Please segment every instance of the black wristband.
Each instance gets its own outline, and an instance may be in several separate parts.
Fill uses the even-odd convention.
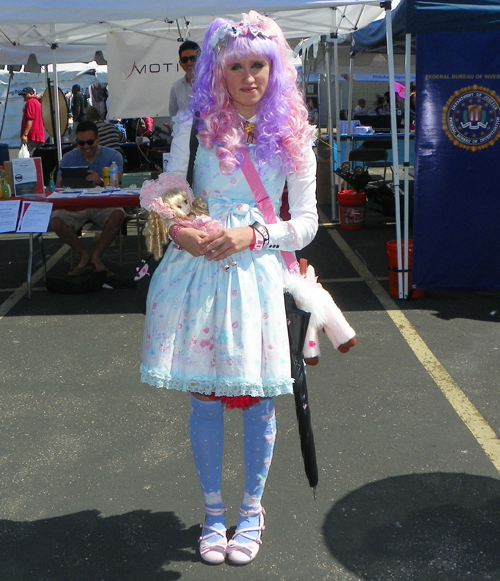
[[[255,230],[261,234],[264,240],[263,246],[267,248],[269,241],[269,233],[266,227],[258,222],[253,222],[250,226]]]

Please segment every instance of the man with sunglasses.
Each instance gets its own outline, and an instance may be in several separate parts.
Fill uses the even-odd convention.
[[[123,208],[89,208],[80,211],[56,210],[52,213],[50,225],[59,238],[67,244],[80,256],[80,260],[75,269],[69,272],[68,276],[78,276],[94,269],[99,272],[108,270],[100,258],[119,232],[125,216]],[[60,163],[60,167],[88,167],[87,179],[89,188],[104,185],[102,177],[102,171],[104,167],[110,167],[114,160],[118,167],[118,180],[120,184],[123,168],[123,158],[119,152],[99,145],[98,127],[92,122],[83,120],[77,127],[76,148],[64,155]],[[102,228],[100,239],[92,253],[88,251],[77,233],[86,222],[92,222]],[[58,188],[64,185],[60,169],[59,170],[56,184]]]
[[[171,88],[169,106],[169,113],[170,117],[174,117],[179,111],[187,107],[191,93],[194,76],[194,71],[195,63],[200,52],[200,47],[195,41],[184,41],[179,48],[179,64],[186,74],[174,83]]]

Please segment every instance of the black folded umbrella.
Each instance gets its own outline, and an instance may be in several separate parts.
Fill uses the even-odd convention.
[[[314,489],[318,483],[318,474],[315,448],[308,397],[305,369],[302,351],[309,321],[310,314],[298,308],[291,294],[285,292],[285,300],[291,356],[291,374],[294,381],[294,392],[301,447],[305,470],[310,486]]]

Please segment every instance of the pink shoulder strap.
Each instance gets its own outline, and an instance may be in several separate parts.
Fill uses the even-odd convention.
[[[241,169],[255,197],[257,205],[265,219],[267,223],[272,224],[277,223],[277,221],[271,201],[259,175],[248,153],[248,149],[244,149],[243,154],[243,161]],[[281,253],[287,265],[288,269],[292,272],[299,272],[299,265],[293,252],[282,251]]]

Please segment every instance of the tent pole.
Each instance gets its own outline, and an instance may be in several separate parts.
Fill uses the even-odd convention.
[[[399,298],[403,298],[403,288],[401,246],[401,222],[400,195],[399,172],[399,162],[397,132],[396,113],[395,84],[394,58],[393,43],[391,2],[385,2],[385,10],[387,54],[389,73],[389,82],[391,129],[393,159],[394,179],[393,189],[395,198],[396,230],[397,248],[398,284],[399,293]]]
[[[335,179],[336,175],[334,172],[335,155],[339,153],[335,149],[333,135],[332,95],[331,92],[331,79],[330,44],[325,41],[325,58],[327,82],[327,101],[328,113],[327,117],[328,139],[331,150],[329,170],[330,170],[331,198],[331,216],[332,220],[336,220],[336,188]]]
[[[347,146],[346,153],[348,157],[353,143],[350,138],[351,136],[351,125],[353,106],[353,72],[354,58],[351,52],[349,58],[349,76],[348,97],[348,101],[347,136]]]
[[[55,119],[54,96],[54,94],[52,90],[51,79],[47,77],[47,89],[49,94],[50,114],[51,119],[52,129],[55,135],[55,130],[56,124]],[[52,137],[52,141],[54,142],[54,137]]]
[[[0,140],[2,135],[3,131],[4,124],[7,106],[8,101],[11,82],[14,74],[12,70],[9,70],[9,78],[6,97],[5,103],[3,108],[3,112],[2,121],[0,129]]]
[[[409,234],[409,137],[410,115],[410,77],[411,55],[411,34],[406,34],[405,39],[405,101],[404,134],[404,161],[403,165],[404,169],[404,230],[403,234],[404,238],[404,297],[410,296],[409,281],[409,250],[408,246]]]
[[[59,90],[57,70],[57,44],[53,44],[51,45],[53,60],[53,65],[54,81],[53,85],[54,89],[54,99],[55,117],[56,121],[54,131],[54,137],[57,149],[58,161],[61,161],[62,157],[61,130],[60,116],[59,101]],[[51,25],[52,27],[55,25]]]
[[[340,92],[339,69],[338,40],[337,32],[334,32],[334,65],[335,87],[335,104],[336,134],[336,145],[337,155],[336,166],[337,168],[342,164],[341,153],[341,137],[339,129],[340,107]],[[335,174],[335,204],[332,203],[332,219],[338,220],[337,193],[339,189],[339,176]],[[331,132],[333,132],[333,128],[332,126]]]
[[[53,104],[53,99],[54,95],[49,92],[49,100],[51,108],[50,112],[51,116],[52,127],[55,128],[55,110]],[[49,64],[44,65],[45,70],[46,84],[49,90],[52,82],[49,76]],[[55,145],[56,141],[54,136],[50,136],[50,143]]]
[[[307,102],[306,95],[306,51],[302,49],[301,53],[302,71],[302,90],[304,97]],[[319,89],[318,92],[319,94]]]

